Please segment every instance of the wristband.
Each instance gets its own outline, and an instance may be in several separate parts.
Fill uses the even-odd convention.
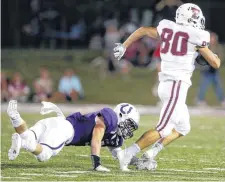
[[[101,166],[100,157],[96,155],[91,155],[92,164],[94,168],[94,169],[98,167],[100,164]]]

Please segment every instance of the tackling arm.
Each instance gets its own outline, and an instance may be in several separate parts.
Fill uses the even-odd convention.
[[[126,48],[130,46],[131,44],[144,36],[146,36],[146,35],[153,38],[158,39],[159,36],[158,35],[157,29],[153,27],[141,27],[138,29],[128,37],[128,38],[123,44],[124,47]]]
[[[213,68],[218,69],[220,66],[221,61],[219,57],[212,52],[208,47],[200,47],[198,48],[197,48],[199,52],[206,60]]]
[[[106,126],[105,127],[104,118],[101,116],[96,116],[95,120],[96,122],[96,124],[94,128],[92,133],[91,148],[91,157],[94,169],[95,170],[99,171],[103,171],[107,172],[110,171],[110,170],[102,166],[101,165],[100,157],[101,143],[102,140],[104,135]]]
[[[100,154],[101,145],[101,141],[104,135],[105,130],[105,126],[103,117],[101,117],[97,116],[96,119],[96,124],[93,131],[92,135],[91,146],[91,151],[92,155],[96,155],[99,156]]]

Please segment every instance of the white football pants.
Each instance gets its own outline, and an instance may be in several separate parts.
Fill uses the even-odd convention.
[[[52,151],[52,156],[56,155],[61,151],[65,144],[69,143],[73,138],[74,134],[74,130],[73,127],[69,121],[62,117],[50,117],[52,118],[47,118],[39,121],[32,127],[29,130],[33,131],[35,135],[37,142],[38,143],[42,145],[43,147],[48,148]]]
[[[163,138],[171,134],[172,130],[174,129],[181,134],[184,135],[188,134],[190,130],[190,118],[186,102],[187,93],[190,86],[190,85],[182,81],[166,80],[168,81],[161,81],[158,88],[158,94],[163,105],[161,110],[160,117],[159,121],[156,127],[156,129],[160,134],[162,138]]]

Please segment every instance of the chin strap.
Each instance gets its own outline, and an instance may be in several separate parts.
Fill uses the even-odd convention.
[[[43,106],[42,107],[40,113],[43,115],[48,114],[54,112],[56,113],[58,117],[62,117],[65,118],[65,117],[61,110],[54,104],[50,102],[47,102],[43,101],[41,102]]]

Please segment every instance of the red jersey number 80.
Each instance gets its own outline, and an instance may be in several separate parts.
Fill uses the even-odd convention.
[[[189,35],[185,32],[183,32],[179,31],[174,34],[173,30],[171,29],[165,28],[162,30],[161,39],[162,43],[163,43],[160,49],[162,50],[160,52],[165,54],[169,52],[170,51],[172,55],[177,56],[182,56],[187,54],[188,44]],[[171,42],[170,42],[171,40],[173,41]],[[173,38],[173,40],[171,39]]]

